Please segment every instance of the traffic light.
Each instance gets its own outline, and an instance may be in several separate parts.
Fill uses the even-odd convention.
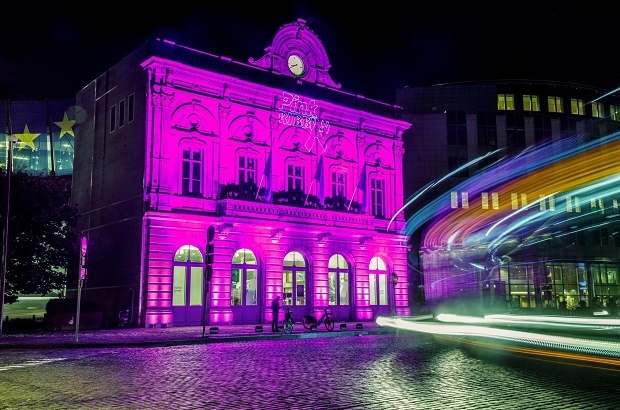
[[[210,266],[211,265],[213,264],[214,254],[214,244],[210,243],[208,243],[206,249],[206,264]]]

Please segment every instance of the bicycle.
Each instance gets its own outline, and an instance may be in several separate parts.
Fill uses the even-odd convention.
[[[292,333],[294,324],[294,320],[292,314],[291,308],[287,307],[286,309],[285,316],[283,324],[283,328],[284,332],[288,334]]]
[[[325,328],[329,331],[333,331],[335,323],[330,309],[326,307],[323,309],[323,313],[317,322],[316,317],[312,314],[308,314],[304,316],[302,323],[305,329],[311,330],[313,327],[317,327],[324,322]]]

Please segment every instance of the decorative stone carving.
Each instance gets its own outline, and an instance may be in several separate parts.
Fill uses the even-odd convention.
[[[405,150],[402,146],[395,144],[394,145],[394,154],[402,158],[404,156]]]
[[[224,106],[220,104],[218,108],[218,113],[220,118],[223,119],[228,119],[228,118],[230,115],[231,111],[231,107],[229,106]]]
[[[366,136],[363,134],[358,134],[356,138],[357,147],[359,148],[363,148],[365,146]]]

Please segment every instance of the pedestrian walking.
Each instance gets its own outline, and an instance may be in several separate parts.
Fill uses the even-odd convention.
[[[272,301],[271,307],[272,311],[272,325],[271,323],[272,332],[278,332],[279,313],[280,305],[280,301],[281,297],[277,295]]]

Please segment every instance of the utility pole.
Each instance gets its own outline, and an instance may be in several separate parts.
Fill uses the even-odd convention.
[[[8,150],[6,192],[7,197],[6,202],[6,208],[4,218],[4,233],[3,244],[2,267],[2,276],[0,286],[0,338],[3,332],[4,312],[4,306],[6,289],[7,275],[8,244],[9,242],[9,225],[11,180],[13,156],[13,143],[18,140],[15,136],[10,134],[10,128],[7,133],[8,141]]]

